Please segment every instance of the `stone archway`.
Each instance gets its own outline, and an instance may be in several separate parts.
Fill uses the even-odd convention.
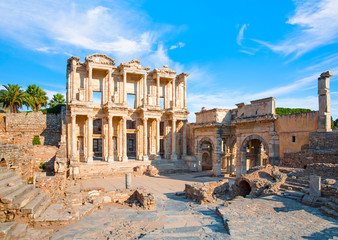
[[[267,143],[261,136],[255,134],[247,137],[243,142],[240,149],[241,157],[241,162],[244,170],[248,170],[253,167],[258,166],[263,166],[267,165],[268,161],[269,151],[269,147]]]
[[[200,140],[199,149],[199,160],[200,170],[204,171],[213,169],[213,159],[212,155],[214,150],[214,146],[210,138],[206,137],[205,137]]]

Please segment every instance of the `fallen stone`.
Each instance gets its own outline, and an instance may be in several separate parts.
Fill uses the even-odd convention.
[[[326,185],[334,185],[336,182],[336,180],[334,179],[325,179],[324,182]]]

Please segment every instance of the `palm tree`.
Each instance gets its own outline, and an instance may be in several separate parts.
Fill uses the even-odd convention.
[[[48,104],[51,108],[54,107],[59,104],[65,104],[66,102],[63,95],[59,93],[58,93],[54,95],[53,96],[53,97]]]
[[[33,111],[37,111],[42,107],[46,107],[48,98],[46,95],[46,93],[43,89],[39,87],[34,84],[28,86],[26,91],[30,96],[30,100],[29,104]]]
[[[2,102],[5,108],[10,107],[10,112],[13,113],[18,113],[18,108],[22,109],[23,105],[29,106],[29,95],[21,89],[21,86],[17,85],[8,84],[7,86],[5,85],[2,86],[6,89],[0,90],[0,102]]]

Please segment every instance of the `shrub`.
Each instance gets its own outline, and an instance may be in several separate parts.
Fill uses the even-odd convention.
[[[310,109],[296,108],[276,108],[276,114],[280,115],[284,115],[288,114],[297,113],[309,112],[313,112],[314,111]]]
[[[41,145],[41,142],[39,136],[34,136],[32,143],[34,145]]]
[[[39,168],[44,170],[46,167],[45,162],[41,162],[39,166]]]

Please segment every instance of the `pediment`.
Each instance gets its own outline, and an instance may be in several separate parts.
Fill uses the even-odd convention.
[[[91,55],[90,55],[86,57],[86,61],[95,63],[100,64],[104,64],[115,65],[115,60],[111,58],[104,54],[93,54]]]

